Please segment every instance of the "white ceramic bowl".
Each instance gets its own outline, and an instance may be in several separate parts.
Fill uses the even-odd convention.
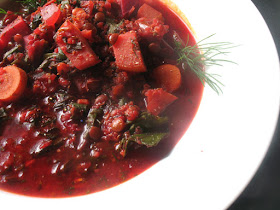
[[[237,65],[225,63],[222,67],[211,67],[207,71],[222,75],[221,81],[225,84],[222,95],[218,96],[210,88],[206,86],[200,108],[192,124],[184,136],[176,146],[170,155],[137,177],[120,185],[104,191],[84,196],[58,199],[48,199],[27,197],[0,191],[0,204],[11,209],[73,209],[174,209],[178,210],[185,209],[223,209],[230,205],[251,179],[264,157],[273,135],[279,111],[279,66],[277,53],[270,33],[263,19],[250,0],[237,0],[233,1],[215,0],[173,0],[189,20],[196,33],[198,41],[212,34],[217,34],[212,38],[213,42],[228,41],[240,46],[233,49],[227,59],[235,61]]]

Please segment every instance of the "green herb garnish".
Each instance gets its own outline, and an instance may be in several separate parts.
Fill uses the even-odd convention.
[[[168,125],[168,117],[163,117],[155,116],[147,112],[142,112],[140,116],[136,119],[130,127],[130,129],[129,129],[131,133],[134,132],[135,128],[139,126],[145,132],[149,132],[154,131],[155,127],[158,130],[166,130]]]
[[[107,33],[109,34],[118,33],[120,32],[120,27],[124,22],[124,20],[122,20],[118,23],[117,23],[112,19],[108,18],[106,21],[106,22],[109,26],[109,29]]]
[[[8,115],[6,111],[2,106],[0,109],[0,123],[8,119]]]
[[[136,134],[132,135],[128,138],[123,138],[120,143],[120,149],[122,152],[124,157],[125,156],[126,156],[128,147],[130,142],[135,142],[140,145],[144,145],[147,147],[152,147],[157,146],[160,141],[168,135],[168,133],[145,133],[141,134]]]
[[[28,9],[32,11],[36,11],[38,7],[42,7],[43,5],[47,3],[47,0],[22,0],[20,1],[16,1],[20,3]]]
[[[140,145],[144,145],[147,147],[152,147],[156,146],[159,142],[169,134],[168,131],[168,119],[167,117],[163,117],[155,116],[147,112],[143,112],[139,117],[139,118],[134,121],[131,125],[129,129],[129,131],[132,135],[127,138],[125,136],[120,142],[120,147],[119,149],[124,157],[127,153],[127,150],[129,146],[132,142],[134,142]],[[139,134],[133,134],[138,126],[139,127],[143,130],[143,133]]]
[[[0,9],[0,14],[6,14],[7,12],[7,11],[1,8]]]
[[[178,63],[182,64],[183,69],[190,69],[199,79],[203,84],[207,84],[219,95],[222,91],[221,87],[223,84],[216,78],[221,76],[220,75],[207,73],[204,68],[210,66],[222,66],[223,62],[235,63],[233,61],[217,58],[221,55],[225,55],[229,53],[227,50],[236,46],[229,42],[205,43],[203,42],[208,39],[214,35],[211,35],[193,45],[193,46],[189,45],[189,38],[185,45],[180,39],[174,39],[175,43],[175,51],[178,56]]]
[[[54,59],[55,57],[56,60],[61,62],[67,59],[66,55],[64,54],[60,48],[58,48],[58,53],[47,53],[44,55],[44,59],[43,61],[37,69],[43,69],[49,67],[49,65],[51,61],[51,59]]]

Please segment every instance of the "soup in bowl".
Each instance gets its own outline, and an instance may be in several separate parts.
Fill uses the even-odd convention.
[[[53,1],[7,2],[3,6],[0,39],[1,52],[0,75],[1,134],[0,141],[0,188],[6,191],[26,196],[53,198],[85,195],[111,188],[135,177],[169,155],[173,148],[184,134],[195,116],[201,100],[205,78],[200,75],[205,75],[202,57],[189,24],[171,2],[135,0],[81,1],[71,0]]]

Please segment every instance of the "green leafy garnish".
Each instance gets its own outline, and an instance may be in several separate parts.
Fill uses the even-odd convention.
[[[43,5],[47,3],[47,0],[20,0],[22,1],[17,1],[20,3],[28,9],[32,11],[36,11],[38,7],[42,7]]]
[[[72,106],[77,109],[81,111],[86,111],[87,109],[87,105],[86,104],[72,103],[71,104]]]
[[[41,13],[37,13],[33,18],[32,22],[29,24],[32,30],[33,29],[34,30],[35,29],[39,26],[42,21],[42,18]]]
[[[91,127],[94,126],[96,120],[99,114],[100,115],[102,113],[102,109],[99,109],[91,108],[88,113],[86,121],[86,124],[84,130],[81,135],[79,144],[78,145],[78,150],[80,150],[85,144],[87,140],[87,138],[89,134]]]
[[[3,57],[3,61],[5,59],[8,59],[6,58],[15,52],[18,51],[19,47],[19,45],[17,45],[10,50],[5,53]]]
[[[146,145],[144,146],[151,147],[156,146],[164,137],[168,135],[168,133],[145,133],[143,134],[137,134],[130,136],[129,141],[133,141],[139,144]]]
[[[167,133],[145,133],[141,134],[136,134],[132,135],[128,138],[123,138],[120,143],[120,150],[124,153],[122,153],[124,157],[127,153],[127,149],[129,145],[130,142],[135,142],[140,145],[144,145],[147,147],[152,147],[157,146],[160,141],[169,134]]]
[[[58,48],[58,53],[47,53],[44,55],[44,59],[43,61],[37,69],[43,69],[48,67],[51,61],[51,59],[54,59],[55,57],[56,60],[61,62],[67,59],[66,55],[64,54],[60,48]]]
[[[113,19],[109,19],[109,17],[106,21],[109,26],[108,34],[119,33],[120,29],[120,26],[123,24],[124,20],[122,20],[118,23],[116,23]]]
[[[143,112],[139,117],[139,118],[134,121],[129,130],[131,131],[129,132],[133,132],[137,126],[141,127],[145,132],[150,131],[155,129],[159,130],[166,130],[168,123],[168,117],[163,117],[155,116],[147,112]]]
[[[59,111],[57,110],[63,109],[67,107],[67,104],[69,104],[69,100],[70,101],[74,98],[70,95],[65,93],[56,93],[54,97],[53,97],[50,99],[55,101],[54,104],[53,109],[54,107],[54,111]]]
[[[1,8],[0,9],[0,14],[6,14],[7,12],[7,11]]]
[[[88,113],[86,122],[88,126],[93,126],[95,122],[98,115],[102,113],[102,109],[99,109],[91,108]]]
[[[207,84],[219,95],[222,91],[221,87],[223,84],[216,78],[221,76],[220,75],[207,73],[204,68],[208,66],[222,66],[221,63],[226,62],[235,63],[231,61],[223,59],[219,59],[218,56],[230,53],[226,50],[236,47],[232,43],[228,42],[204,43],[204,41],[208,39],[214,35],[211,35],[193,45],[193,46],[189,45],[189,38],[185,45],[179,38],[174,38],[175,46],[175,51],[178,56],[178,63],[182,64],[182,66],[185,70],[190,69],[199,79],[203,84]]]
[[[0,109],[0,123],[8,119],[8,115],[6,111],[2,106]]]
[[[132,122],[131,123],[131,127],[130,125],[129,131],[132,135],[127,138],[125,136],[120,142],[120,150],[122,155],[125,156],[127,152],[127,148],[128,148],[131,142],[135,142],[140,145],[144,145],[147,147],[153,147],[157,145],[162,139],[168,135],[168,123],[168,117],[163,117],[155,116],[147,112],[143,112],[139,117],[139,118]],[[132,134],[136,131],[134,130],[138,127],[142,128],[143,133],[139,134]]]

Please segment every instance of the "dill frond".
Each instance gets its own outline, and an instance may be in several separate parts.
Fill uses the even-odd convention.
[[[21,1],[16,1],[18,2],[25,6],[26,7],[30,10],[32,11],[36,11],[38,7],[42,7],[46,2],[47,4],[47,0],[19,0]]]
[[[6,14],[7,12],[7,11],[1,8],[0,9],[0,14]]]
[[[175,40],[175,50],[178,56],[178,63],[182,64],[182,66],[186,65],[189,69],[195,73],[195,74],[204,85],[206,84],[214,90],[218,95],[223,92],[221,86],[224,86],[222,82],[217,78],[221,76],[217,74],[210,74],[205,71],[205,67],[212,66],[222,66],[223,62],[235,63],[229,60],[219,58],[220,55],[226,55],[230,52],[228,50],[235,47],[232,43],[228,42],[224,42],[204,43],[204,42],[214,35],[212,35],[205,38],[198,42],[193,46],[189,45],[189,39],[187,39],[187,43],[185,45],[177,40]]]

